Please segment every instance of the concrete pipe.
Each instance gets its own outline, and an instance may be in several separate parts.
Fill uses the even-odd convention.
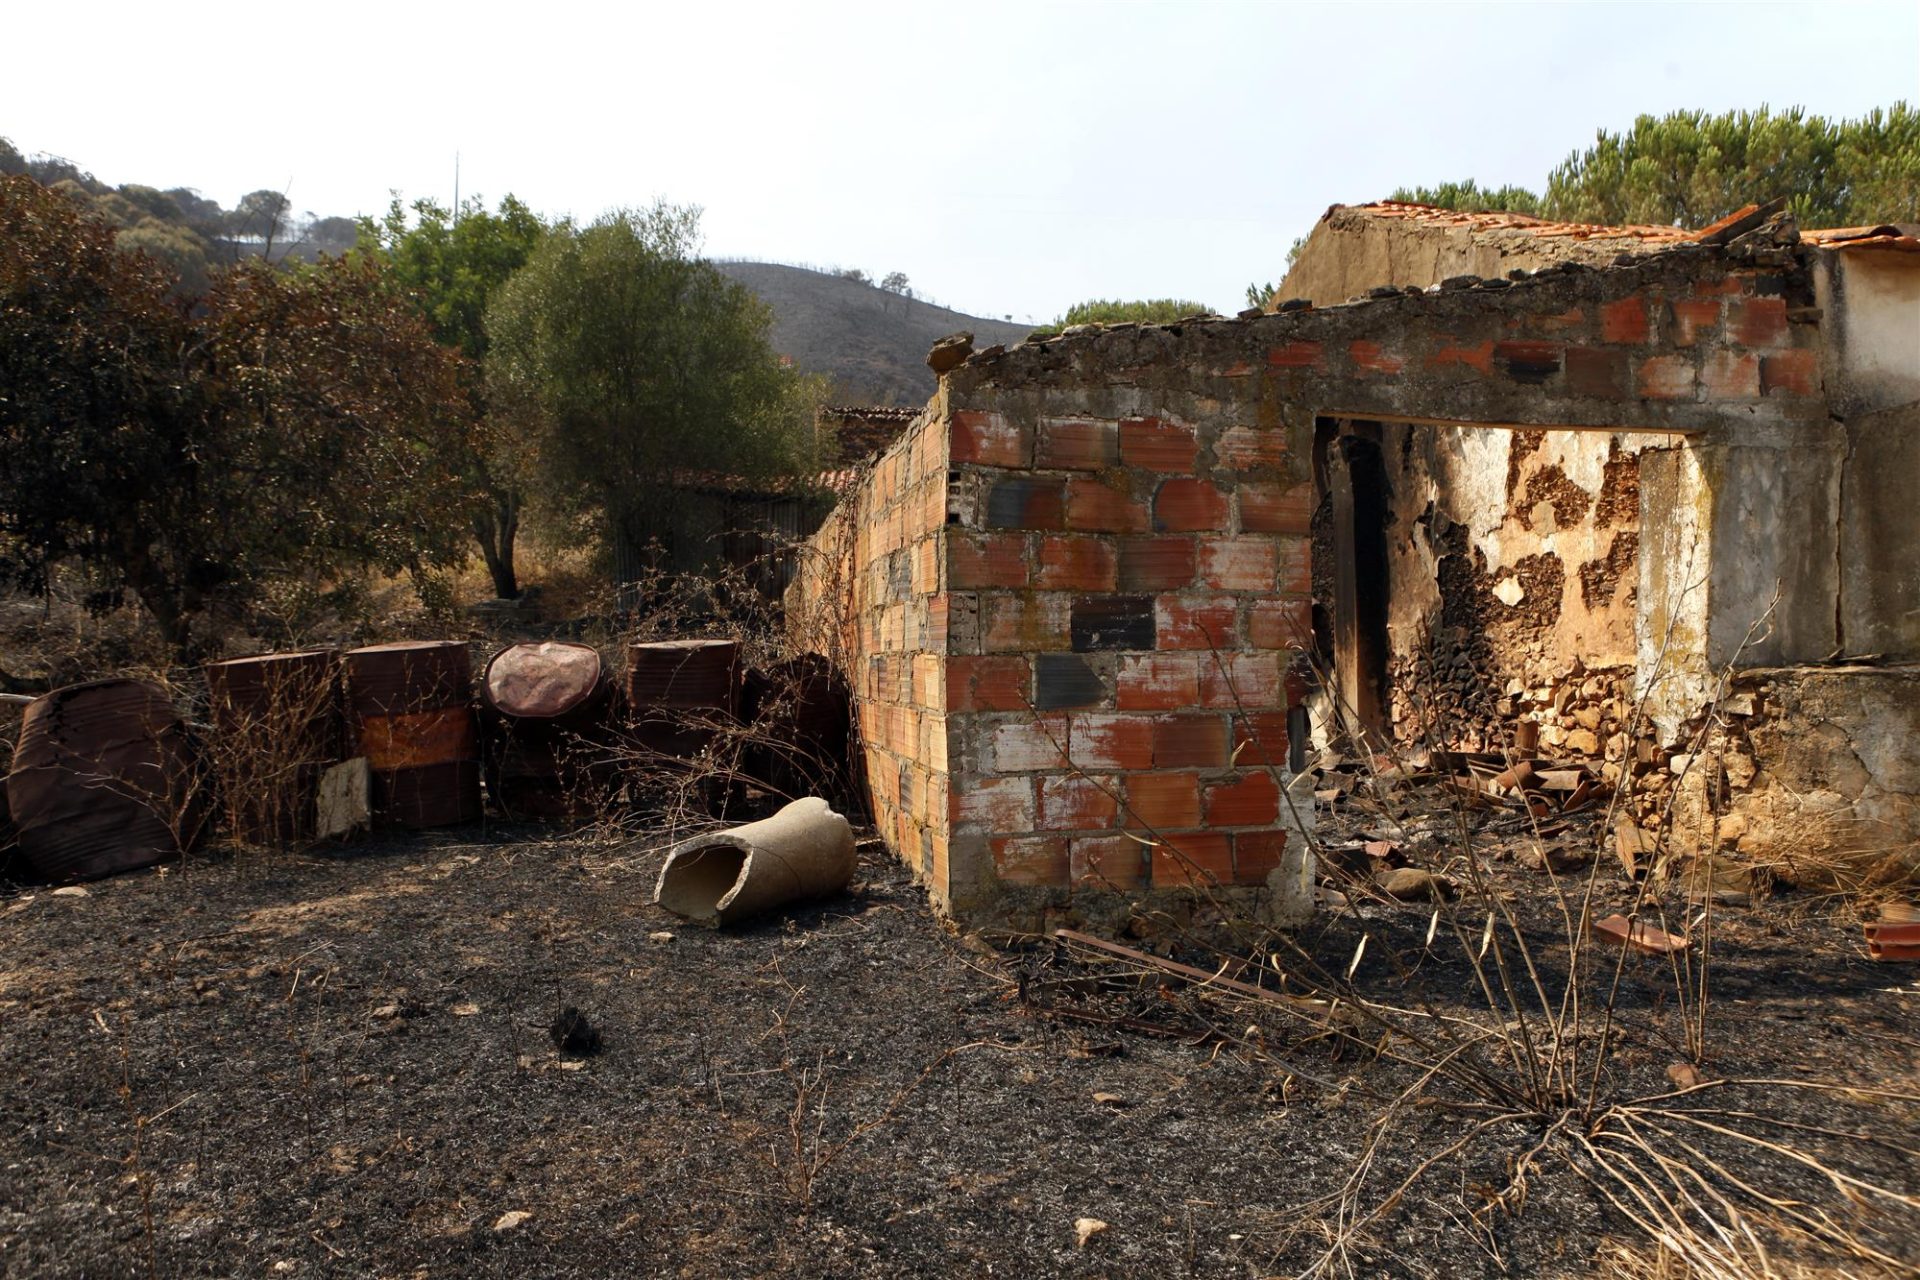
[[[839,893],[851,882],[856,863],[854,839],[849,822],[822,798],[810,797],[791,802],[770,818],[725,831],[690,838],[673,847],[661,871],[656,888],[655,902],[682,917],[711,926],[729,926],[787,904]]]

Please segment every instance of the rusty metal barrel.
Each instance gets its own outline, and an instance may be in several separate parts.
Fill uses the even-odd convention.
[[[705,639],[631,643],[625,696],[635,733],[643,749],[661,756],[687,758],[697,755],[710,739],[714,721],[733,721],[737,715],[740,682],[738,644],[731,640]]]
[[[369,646],[348,652],[345,657],[348,721],[354,752],[367,758],[372,772],[372,805],[375,823],[387,827],[426,828],[475,821],[481,813],[479,735],[473,704],[471,656],[465,641],[408,641]]]
[[[488,664],[482,682],[485,769],[489,795],[500,811],[508,817],[560,818],[595,812],[609,797],[616,779],[610,738],[612,689],[599,653],[589,645],[552,641],[513,644],[495,654]]]
[[[316,793],[322,773],[341,758],[343,719],[340,698],[340,651],[329,649],[251,655],[208,664],[204,669],[208,685],[210,718],[216,735],[208,750],[220,785],[222,803],[234,837],[248,844],[274,844],[311,838],[314,830]]]
[[[166,689],[149,682],[112,679],[65,687],[38,698],[26,708],[6,787],[23,857],[36,873],[55,883],[92,879],[168,860],[196,847],[205,828],[209,796],[200,754]]]
[[[788,800],[814,795],[845,805],[851,793],[848,769],[851,756],[851,690],[832,663],[820,654],[804,653],[761,669],[749,669],[743,681],[741,717],[753,730],[743,755],[743,766],[755,783]]]

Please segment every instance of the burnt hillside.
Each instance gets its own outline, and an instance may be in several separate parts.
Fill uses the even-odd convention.
[[[891,293],[864,282],[798,267],[757,262],[718,262],[717,269],[753,290],[775,311],[774,346],[804,370],[826,375],[834,381],[834,399],[842,402],[911,405],[920,404],[934,392],[936,379],[924,363],[928,350],[939,339],[962,329],[974,332],[978,347],[1019,342],[1034,326],[975,317]]]

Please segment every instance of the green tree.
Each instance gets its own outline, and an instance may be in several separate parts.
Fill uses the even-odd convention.
[[[1539,216],[1542,210],[1542,198],[1526,188],[1510,185],[1493,188],[1481,188],[1472,178],[1461,182],[1445,182],[1436,187],[1405,187],[1395,190],[1388,199],[1426,205],[1464,212],[1505,212]]]
[[[1550,175],[1545,204],[1551,216],[1569,220],[1701,227],[1745,206],[1785,195],[1802,226],[1828,226],[1907,221],[1920,217],[1920,114],[1903,102],[1856,120],[1830,121],[1796,107],[1781,111],[1675,112],[1663,117],[1643,115],[1624,133],[1599,132],[1592,147],[1571,155]]]
[[[131,592],[178,654],[189,656],[195,621],[211,612],[245,609],[275,576],[320,575],[373,567],[423,576],[455,559],[469,492],[455,459],[471,427],[456,362],[370,264],[328,263],[292,274],[252,261],[221,275],[191,314],[170,295],[175,282],[157,259],[117,248],[115,227],[27,177],[0,178],[0,409],[0,570],[24,588],[45,589],[51,564],[70,561],[90,572],[103,603]]]
[[[773,314],[757,297],[697,256],[698,211],[659,203],[649,209],[611,213],[584,230],[558,228],[497,294],[485,321],[491,341],[487,367],[493,402],[533,423],[538,433],[536,495],[557,515],[584,517],[595,524],[621,568],[631,567],[650,539],[673,536],[676,479],[718,475],[756,480],[803,475],[811,464],[812,412],[819,385],[783,364],[768,341]]]
[[[440,342],[461,352],[471,363],[467,386],[484,429],[464,464],[487,502],[473,514],[473,530],[498,598],[511,599],[520,595],[514,553],[522,515],[530,445],[507,410],[491,410],[481,371],[489,349],[485,311],[494,295],[528,260],[549,231],[547,225],[523,203],[509,194],[492,213],[478,196],[464,202],[457,215],[430,199],[414,201],[411,221],[397,196],[381,220],[361,219],[359,251],[385,260],[390,281],[406,291],[428,320]]]
[[[1197,315],[1212,314],[1211,308],[1197,302],[1169,298],[1131,301],[1095,299],[1075,304],[1051,324],[1037,328],[1034,333],[1043,335],[1058,333],[1069,327],[1084,324],[1116,324],[1127,323],[1162,324]]]
[[[1899,102],[1859,118],[1831,121],[1798,108],[1727,112],[1677,111],[1661,117],[1642,115],[1624,132],[1599,131],[1592,147],[1572,152],[1550,175],[1543,198],[1522,187],[1482,188],[1472,180],[1396,190],[1391,198],[1469,212],[1507,211],[1575,222],[1703,227],[1742,208],[1785,196],[1801,226],[1816,227],[1920,221],[1920,111]]]

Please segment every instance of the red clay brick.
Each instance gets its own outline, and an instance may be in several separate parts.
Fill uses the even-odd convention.
[[[1138,770],[1152,767],[1152,721],[1139,715],[1103,714],[1079,714],[1070,718],[1069,758],[1073,766],[1086,770],[1105,769]]]
[[[1425,363],[1431,369],[1440,369],[1455,365],[1471,368],[1483,374],[1490,374],[1493,366],[1493,342],[1489,340],[1473,346],[1464,346],[1452,344],[1442,345],[1427,356]]]
[[[1202,819],[1198,775],[1192,772],[1133,773],[1126,778],[1127,805],[1125,819],[1127,825],[1166,830],[1199,826]]]
[[[1230,511],[1229,496],[1210,481],[1191,477],[1170,478],[1161,484],[1154,498],[1154,526],[1156,530],[1172,532],[1221,531],[1227,528]]]
[[[1269,649],[1310,648],[1312,644],[1312,604],[1308,598],[1267,598],[1250,602],[1246,622],[1247,643],[1254,648]]]
[[[1244,471],[1284,465],[1287,454],[1285,433],[1273,428],[1234,426],[1222,432],[1215,446],[1215,453],[1220,465]]]
[[[1721,304],[1719,298],[1688,298],[1671,302],[1673,325],[1673,340],[1675,345],[1685,347],[1714,338],[1720,322]]]
[[[1636,387],[1638,395],[1650,399],[1691,399],[1693,392],[1695,371],[1690,359],[1683,356],[1669,355],[1652,357],[1641,362],[1636,373]]]
[[[1188,473],[1192,471],[1197,457],[1197,442],[1193,428],[1155,418],[1123,419],[1118,426],[1121,461],[1127,467],[1160,472]]]
[[[1225,717],[1217,715],[1189,715],[1170,717],[1157,721],[1153,728],[1153,763],[1155,768],[1214,768],[1228,764],[1228,737]]]
[[[1044,421],[1035,443],[1035,466],[1042,468],[1096,470],[1116,465],[1120,457],[1117,423],[1110,421],[1061,419]]]
[[[990,528],[1013,529],[1057,529],[1062,527],[1065,508],[1064,487],[1058,479],[1023,475],[1000,480],[992,485],[986,496],[985,524]]]
[[[1768,395],[1778,392],[1794,396],[1814,396],[1819,391],[1819,366],[1818,353],[1811,349],[1796,349],[1763,356],[1761,362],[1761,384],[1763,392]]]
[[[1233,878],[1232,841],[1226,833],[1200,832],[1184,832],[1169,835],[1163,832],[1163,841],[1152,849],[1152,882],[1155,887],[1230,883]]]
[[[1268,353],[1267,362],[1271,368],[1324,368],[1323,348],[1321,342],[1296,340],[1271,349]]]
[[[1117,582],[1117,555],[1111,542],[1095,537],[1047,536],[1040,539],[1037,560],[1033,570],[1033,585],[1039,588],[1063,590],[1113,591]]]
[[[1651,333],[1646,299],[1639,294],[1602,305],[1600,310],[1602,340],[1608,343],[1634,345],[1646,343]]]
[[[1117,815],[1116,782],[1112,778],[1102,779],[1073,775],[1041,778],[1039,786],[1039,829],[1049,831],[1071,831],[1111,828]]]
[[[1243,768],[1285,767],[1288,759],[1288,717],[1285,711],[1251,711],[1246,714],[1232,716],[1232,737],[1231,762]],[[1295,699],[1291,692],[1287,695],[1290,701]]]
[[[1565,352],[1565,367],[1568,390],[1578,395],[1609,399],[1625,398],[1628,393],[1628,353],[1617,349],[1570,347]]]
[[[1086,532],[1145,532],[1149,522],[1146,507],[1129,494],[1090,477],[1072,477],[1066,487],[1066,527],[1072,530]]]
[[[1061,651],[1069,648],[1070,597],[1063,594],[1047,593],[1011,595],[995,593],[984,596],[982,602],[982,648],[989,653]]]
[[[1701,386],[1710,399],[1758,398],[1761,394],[1760,373],[1760,358],[1757,354],[1718,350],[1707,355],[1701,369]]]
[[[1130,889],[1142,883],[1148,848],[1139,841],[1124,835],[1073,838],[1069,844],[1071,883],[1099,888]]]
[[[958,655],[946,658],[947,709],[954,712],[1023,710],[1027,704],[1029,668],[1028,659],[1021,657]]]
[[[1226,591],[1272,591],[1277,575],[1277,558],[1274,543],[1268,538],[1202,539],[1198,548],[1197,580],[1204,585]]]
[[[1254,710],[1285,706],[1282,657],[1278,652],[1264,651],[1253,653],[1228,653],[1209,655],[1216,660],[1202,663],[1199,673],[1199,707],[1230,709],[1236,706]]]
[[[1163,537],[1126,539],[1119,545],[1118,590],[1133,592],[1177,590],[1191,584],[1195,575],[1196,553],[1192,538]]]
[[[1199,669],[1204,659],[1195,653],[1162,653],[1132,655],[1122,658],[1116,681],[1116,705],[1119,710],[1178,710],[1196,706],[1199,694]]]
[[[1580,307],[1573,307],[1567,311],[1553,314],[1531,316],[1526,319],[1527,326],[1536,332],[1551,333],[1559,333],[1581,327],[1585,322],[1585,313]]]
[[[1059,749],[1068,743],[1070,730],[1065,718],[1055,716],[1000,725],[993,727],[992,740],[995,771],[1002,774],[1060,768],[1067,762]]]
[[[1730,303],[1728,329],[1733,340],[1742,346],[1759,349],[1772,348],[1787,345],[1788,336],[1787,305],[1781,297],[1741,297]]]
[[[990,840],[990,848],[997,876],[1003,883],[1032,886],[1065,886],[1068,882],[1070,861],[1068,842],[1062,838],[1042,836],[1022,836]]]
[[[1011,467],[1023,467],[1031,464],[1032,434],[1028,428],[1008,423],[1001,415],[960,409],[952,414],[950,453],[952,462]]]
[[[1191,598],[1164,595],[1157,598],[1155,606],[1156,616],[1157,647],[1162,650],[1187,650],[1236,647],[1239,642],[1237,619],[1237,601],[1230,597],[1208,596]]]
[[[1355,340],[1349,344],[1348,354],[1353,363],[1360,371],[1390,376],[1397,375],[1404,367],[1406,362],[1403,356],[1383,350],[1379,343],[1367,340]]]
[[[951,589],[994,588],[1019,588],[1028,585],[1029,573],[1026,538],[1018,533],[986,534],[970,534],[950,532],[947,537],[948,584]]]
[[[1306,536],[1310,531],[1312,515],[1316,502],[1312,484],[1284,485],[1268,482],[1246,482],[1237,489],[1241,531],[1249,533],[1274,533]]]
[[[1311,591],[1311,543],[1303,536],[1280,541],[1277,547],[1278,571],[1276,591],[1284,595],[1309,595]]]
[[[1244,774],[1232,781],[1210,785],[1206,790],[1206,823],[1214,827],[1255,826],[1270,825],[1277,821],[1279,810],[1279,791],[1271,773],[1263,770]]]
[[[1234,881],[1240,884],[1263,884],[1268,875],[1282,865],[1289,833],[1283,830],[1237,832],[1234,837]]]
[[[1509,376],[1517,381],[1529,384],[1543,383],[1561,370],[1563,363],[1563,348],[1558,342],[1530,341],[1497,341],[1494,350],[1495,360]]]
[[[1027,832],[1035,829],[1034,779],[1030,776],[979,777],[952,792],[950,799],[951,821],[956,824],[975,823],[988,832]]]

